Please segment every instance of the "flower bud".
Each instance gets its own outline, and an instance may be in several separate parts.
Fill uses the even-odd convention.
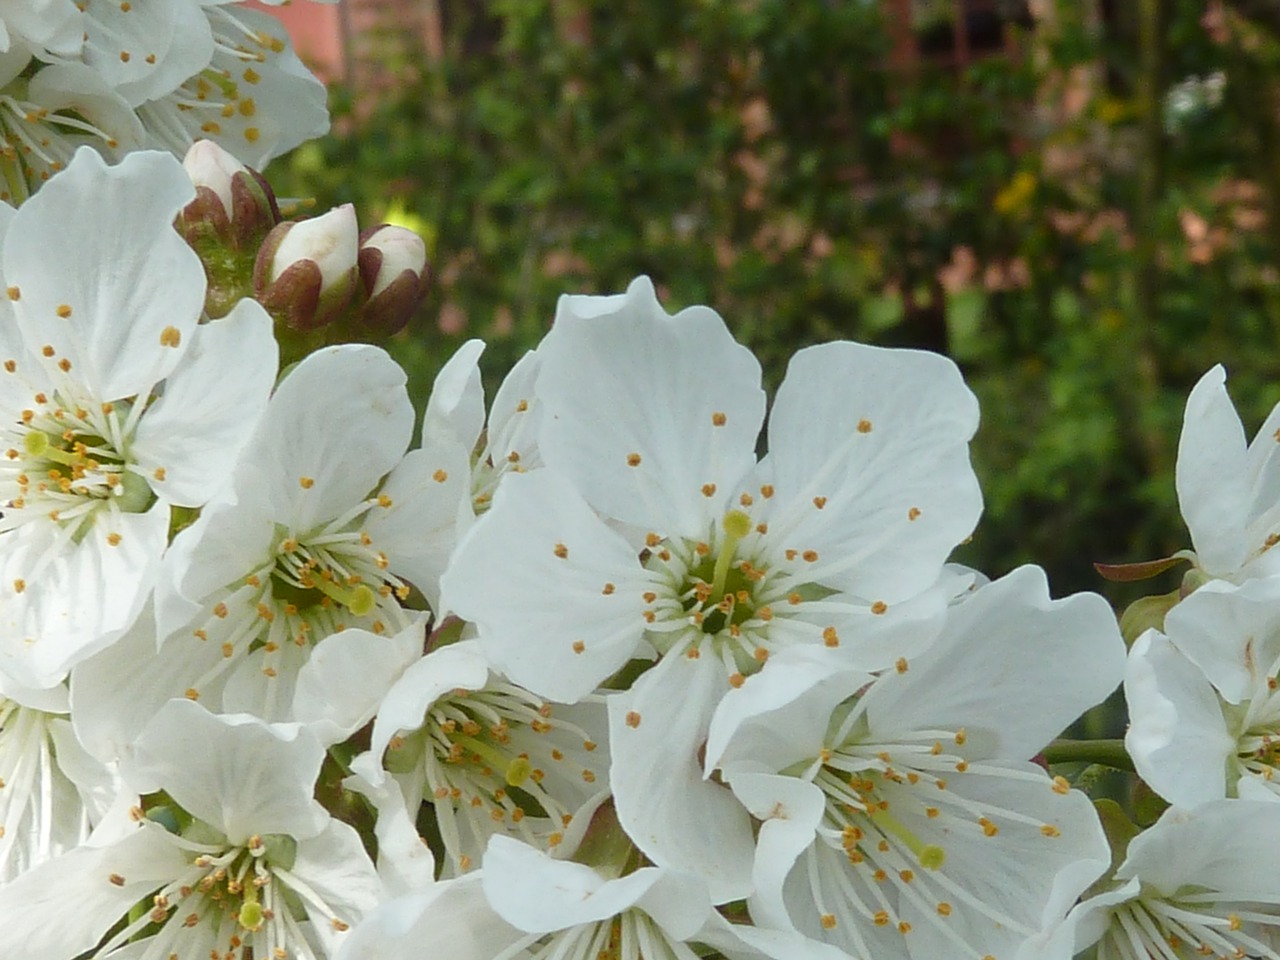
[[[366,330],[386,334],[394,333],[406,325],[420,304],[430,286],[430,272],[427,266],[425,241],[413,231],[396,225],[382,225],[362,234],[358,259],[359,271],[366,298],[361,314],[361,321]]]
[[[256,171],[249,169],[213,141],[201,140],[192,145],[182,163],[196,188],[196,198],[181,212],[178,227],[194,248],[202,241],[215,240],[239,250],[256,246],[270,229],[281,221],[275,195],[266,180]]]
[[[318,217],[298,222],[280,223],[268,234],[259,250],[253,273],[254,295],[273,315],[295,331],[311,331],[324,326],[340,315],[350,302],[357,279],[358,233],[356,216],[353,205],[346,204]]]

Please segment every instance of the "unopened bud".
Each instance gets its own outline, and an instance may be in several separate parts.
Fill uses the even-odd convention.
[[[318,217],[302,221],[278,224],[267,236],[259,250],[253,273],[254,295],[274,316],[295,331],[311,331],[324,326],[339,316],[351,300],[357,279],[358,235],[356,215],[352,205],[346,204]]]
[[[202,140],[192,145],[182,163],[196,188],[196,197],[183,211],[179,219],[179,228],[192,245],[213,238],[236,249],[255,247],[272,227],[281,221],[274,193],[262,175],[246,167],[214,141]]]
[[[384,334],[394,333],[406,325],[424,298],[430,283],[425,244],[421,237],[410,229],[394,225],[382,225],[362,234],[358,258],[360,275],[366,298],[361,314],[361,322],[366,329]]]

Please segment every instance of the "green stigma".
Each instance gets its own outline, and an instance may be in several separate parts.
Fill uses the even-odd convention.
[[[521,756],[515,758],[508,764],[505,776],[506,782],[509,786],[518,787],[524,784],[529,778],[533,769],[532,765],[527,757]]]
[[[900,841],[914,854],[922,867],[929,870],[938,870],[945,862],[947,856],[943,847],[933,844],[926,844],[895,817],[871,804],[866,811],[867,816],[886,833],[890,834]]]
[[[362,617],[367,616],[375,610],[377,601],[377,594],[366,584],[358,584],[352,587],[345,587],[326,579],[317,577],[310,585],[349,610],[353,615]]]
[[[50,445],[48,435],[42,431],[36,430],[28,430],[23,437],[23,446],[26,453],[33,457],[43,457]]]
[[[238,922],[243,928],[253,931],[260,929],[265,919],[264,911],[260,903],[256,901],[247,901],[242,905],[237,918]]]
[[[752,527],[751,518],[743,511],[735,509],[727,512],[722,521],[722,527],[733,545],[734,546],[749,533]]]
[[[919,863],[923,868],[931,871],[940,869],[944,865],[946,858],[946,851],[940,846],[929,844],[921,848],[917,854]]]

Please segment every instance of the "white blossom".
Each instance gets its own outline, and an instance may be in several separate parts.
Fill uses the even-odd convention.
[[[114,168],[84,149],[69,168],[13,217],[0,260],[7,295],[1,303],[3,371],[0,375],[0,496],[6,505],[0,524],[0,664],[18,682],[34,688],[56,684],[76,661],[115,640],[135,620],[155,580],[169,527],[170,505],[200,506],[222,485],[265,404],[277,361],[269,317],[248,300],[219,323],[199,325],[206,283],[200,261],[172,229],[173,216],[191,199],[192,185],[176,159],[157,153],[136,153]]]

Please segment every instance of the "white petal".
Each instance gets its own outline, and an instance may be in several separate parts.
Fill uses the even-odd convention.
[[[213,54],[213,42],[208,22],[197,5],[187,0],[135,0],[131,5],[99,4],[86,5],[84,48],[82,54],[84,62],[104,76],[112,86],[121,90],[134,105],[165,94],[193,74],[203,70]]]
[[[231,37],[236,48],[247,48],[251,59],[246,62],[240,49],[217,49],[211,67],[236,85],[225,101],[234,107],[231,117],[219,112],[219,128],[211,137],[251,168],[263,170],[272,159],[309,140],[325,135],[329,128],[325,85],[312,75],[293,50],[289,35],[280,20],[266,13],[237,5],[232,14],[205,7],[216,33]],[[167,99],[173,123],[187,124],[189,140],[176,151],[183,154],[191,139],[211,136],[203,127],[206,114],[177,107],[186,98],[199,95],[200,74]],[[138,111],[144,118],[148,117],[149,104]],[[248,38],[238,24],[249,27]],[[248,102],[254,109],[242,108]]]
[[[963,727],[990,737],[990,755],[1011,759],[1028,759],[1086,710],[1102,700],[1117,687],[1123,675],[1125,652],[1111,607],[1095,594],[1079,594],[1051,601],[1045,576],[1038,567],[1024,566],[976,591],[960,604],[951,608],[942,634],[927,651],[911,659],[905,672],[885,675],[867,694],[864,702],[873,728],[885,734],[938,727],[955,730]]]
[[[195,328],[179,365],[166,381],[164,394],[141,418],[131,452],[136,463],[146,470],[151,486],[163,500],[185,506],[202,506],[227,480],[238,456],[264,410],[276,376],[278,351],[270,318],[257,302],[243,299],[225,318]]]
[[[832,653],[810,649],[785,652],[767,662],[763,670],[723,696],[711,720],[706,747],[706,770],[722,767],[738,770],[778,771],[801,759],[817,756],[824,744],[829,716],[839,703],[853,696],[874,679],[868,674],[851,669]]]
[[[318,835],[298,841],[295,861],[288,872],[300,880],[345,922],[353,925],[372,912],[385,897],[384,888],[356,830],[348,824],[335,819],[329,821]],[[308,904],[308,912],[321,939],[328,942],[331,950],[336,940],[329,918],[315,911]]]
[[[75,664],[107,646],[127,630],[138,616],[158,574],[160,558],[167,537],[168,508],[159,503],[145,514],[99,514],[78,544],[56,546],[57,526],[31,525],[7,535],[7,550],[0,558],[0,669],[22,685],[39,688],[57,684]],[[20,593],[15,587],[19,580],[25,585]]]
[[[126,773],[142,793],[163,789],[189,813],[222,831],[232,844],[242,844],[253,834],[282,833],[301,840],[318,835],[330,817],[311,796],[325,749],[306,728],[295,724],[268,724],[247,715],[215,715],[186,699],[169,701],[159,710],[138,741],[135,760]]]
[[[104,762],[122,761],[132,756],[138,736],[162,705],[172,698],[184,696],[194,683],[224,658],[216,645],[189,635],[174,640],[174,646],[157,655],[155,627],[150,612],[145,610],[133,627],[115,643],[74,667],[70,676],[72,717],[76,732],[85,749]],[[208,688],[197,694],[216,703],[218,690]]]
[[[769,457],[776,491],[771,528],[785,528],[790,547],[816,550],[820,558],[811,571],[814,579],[863,596],[893,603],[931,585],[948,554],[971,531],[981,511],[981,494],[969,461],[968,443],[978,424],[977,404],[952,361],[936,354],[840,342],[802,349],[793,356],[769,417]]]
[[[999,832],[991,837],[978,828],[961,829],[928,817],[923,803],[895,803],[900,822],[923,843],[941,845],[947,857],[939,872],[1008,921],[1003,923],[969,905],[959,894],[949,898],[954,908],[944,925],[981,955],[1012,956],[1024,939],[1043,928],[1048,908],[1064,908],[1109,866],[1110,851],[1090,799],[1078,790],[1060,794],[1043,770],[1030,763],[999,764],[1032,777],[1012,779],[972,772],[948,779],[948,788],[979,809],[1016,811],[1020,819],[991,813]],[[900,913],[912,926],[912,956],[948,956],[955,945],[940,927],[933,903],[919,904],[901,896]],[[1043,835],[1038,824],[1051,824],[1058,832],[1056,836]],[[892,804],[900,797],[886,796]]]
[[[1189,886],[1219,893],[1224,901],[1258,901],[1271,904],[1280,904],[1280,890],[1276,883],[1274,851],[1280,848],[1280,805],[1271,801],[1256,802],[1225,799],[1206,804],[1189,811],[1171,807],[1155,825],[1135,838],[1129,845],[1126,859],[1117,872],[1119,878],[1137,877],[1163,895],[1171,897]]]
[[[1144,633],[1133,646],[1126,669],[1124,687],[1131,721],[1124,743],[1140,776],[1161,796],[1176,804],[1189,807],[1227,795],[1228,761],[1235,751],[1236,741],[1227,729],[1220,700],[1203,674],[1160,633],[1153,630]]]
[[[424,954],[435,960],[490,960],[526,937],[499,917],[488,904],[481,889],[481,875],[472,875],[460,879],[436,884],[429,889],[387,902],[349,935],[334,960],[423,960]]]
[[[139,152],[110,168],[91,150],[82,147],[68,167],[19,210],[5,241],[3,256],[5,281],[22,292],[14,308],[25,339],[35,352],[51,345],[50,367],[63,358],[71,362],[71,376],[99,400],[112,401],[142,393],[174,369],[181,356],[181,343],[195,328],[203,307],[206,280],[199,258],[171,227],[174,217],[195,193],[178,160],[166,154]],[[58,312],[63,306],[71,308],[65,319]],[[61,269],[67,262],[79,265],[75,270]]]
[[[131,907],[165,883],[179,876],[186,866],[186,857],[159,825],[145,824],[122,841],[107,847],[83,846],[34,869],[0,888],[0,926],[6,943],[20,947],[32,957],[75,957],[92,949],[111,926],[127,915]]]
[[[344,779],[343,787],[366,797],[375,806],[376,816],[374,827],[378,851],[377,871],[389,895],[398,895],[428,889],[435,883],[435,859],[426,841],[419,835],[399,784],[392,778],[382,777],[377,787],[361,774]],[[375,764],[364,764],[363,760],[372,760],[372,753],[367,753],[354,758],[351,766],[358,774],[368,766],[376,766],[380,774],[382,769]]]
[[[608,697],[610,742],[613,758],[610,774],[619,822],[638,847],[657,865],[697,876],[706,882],[715,904],[742,898],[751,891],[750,871],[753,856],[750,821],[746,811],[727,788],[703,778],[700,753],[714,708],[727,687],[722,666],[712,657],[693,659],[677,656],[663,659],[628,690]]]
[[[422,449],[410,451],[387,477],[380,491],[392,500],[392,507],[376,511],[364,526],[375,547],[388,556],[392,573],[409,581],[424,595],[430,608],[440,614],[440,579],[456,546],[460,531],[460,517],[470,517],[470,449],[451,441],[429,441]]]
[[[720,317],[707,307],[691,307],[671,317],[661,308],[648,278],[634,280],[623,298],[562,297],[553,329],[537,350],[542,363],[536,390],[546,409],[541,448],[546,462],[567,471],[590,504],[611,518],[668,535],[703,536],[706,517],[718,515],[732,485],[750,468],[764,412],[759,366],[751,352],[734,341]],[[708,499],[701,491],[710,483],[719,492]]]
[[[825,809],[825,800],[820,790],[809,782],[790,776],[743,772],[734,774],[728,779],[735,793],[756,819],[761,820],[753,874],[754,890],[749,902],[753,919],[760,924],[786,930],[794,930],[782,897],[783,886],[799,855],[812,844]]]
[[[648,589],[634,549],[604,524],[566,481],[550,469],[509,476],[499,489],[492,508],[466,536],[442,581],[442,603],[477,625],[484,652],[510,679],[544,697],[575,703],[636,655],[644,632],[642,592]],[[548,591],[553,591],[557,601],[548,603]]]
[[[1238,588],[1226,581],[1210,581],[1170,610],[1166,618],[1165,630],[1170,641],[1199,668],[1228,702],[1241,703],[1264,690],[1280,655],[1280,577],[1249,581]]]
[[[230,713],[247,713],[269,722],[294,722],[293,707],[296,699],[295,688],[301,671],[311,654],[311,645],[300,646],[295,643],[283,643],[269,656],[263,647],[253,648],[235,659],[225,675],[221,701],[215,708],[212,702],[205,703],[211,708]],[[272,672],[267,672],[268,665]]]
[[[1086,899],[1073,909],[1061,924],[1050,927],[1025,942],[1015,956],[1015,960],[1069,960],[1097,942],[1106,932],[1111,923],[1112,907],[1138,897],[1141,888],[1138,880],[1134,879],[1116,888]]]
[[[536,352],[530,351],[520,358],[507,374],[494,397],[489,414],[487,439],[490,450],[498,457],[505,459],[514,451],[520,455],[520,463],[529,466],[540,459],[536,441],[538,425],[542,418],[542,405],[536,401],[535,385],[542,359]]]
[[[156,592],[156,612],[158,636],[163,641],[182,628],[199,609],[202,601],[215,591],[241,579],[267,562],[275,528],[264,491],[250,487],[238,500],[222,498],[204,507],[197,521],[177,534],[165,555]]]
[[[426,711],[437,699],[458,689],[479,690],[489,679],[489,668],[475,641],[464,641],[432,651],[409,666],[386,694],[376,716],[370,742],[370,752],[377,767],[373,782],[381,783],[381,760],[392,737],[401,731],[419,729],[423,724]]]
[[[582,924],[611,919],[630,908],[660,879],[663,871],[653,867],[643,868],[618,879],[607,880],[592,867],[570,861],[556,860],[530,846],[506,836],[498,835],[490,838],[484,857],[483,870],[485,895],[497,913],[512,926],[530,933],[548,933]]]
[[[341,742],[372,719],[386,693],[411,663],[420,658],[424,637],[425,615],[414,624],[393,637],[380,636],[361,629],[348,629],[323,639],[317,644],[297,675],[291,719],[309,725],[325,745]]]
[[[1187,400],[1176,465],[1176,483],[1179,505],[1188,528],[1200,563],[1210,572],[1227,574],[1236,571],[1245,560],[1246,549],[1244,512],[1248,503],[1245,435],[1239,418],[1225,389],[1225,370],[1218,364],[1208,371],[1194,387]]]
[[[462,445],[469,452],[475,448],[485,424],[484,396],[478,361],[485,347],[484,341],[473,339],[463,344],[438,372],[429,397],[422,424],[422,442],[424,446],[430,441],[452,441]]]
[[[259,485],[271,516],[299,531],[307,531],[357,505],[401,459],[411,436],[414,414],[405,388],[406,374],[382,349],[361,345],[344,345],[321,349],[305,358],[282,380],[244,454],[244,471],[237,474],[237,489]]]

